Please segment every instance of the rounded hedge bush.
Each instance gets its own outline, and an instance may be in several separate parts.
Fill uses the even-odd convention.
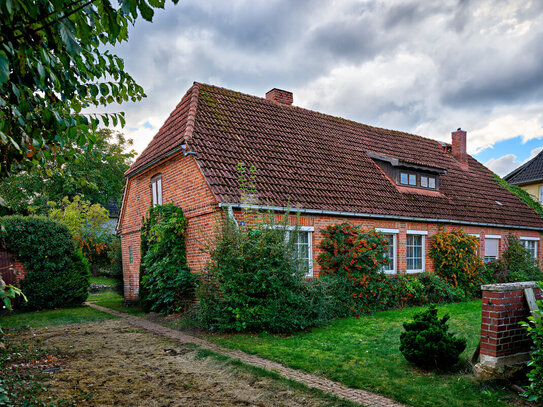
[[[76,248],[73,238],[67,227],[48,218],[35,216],[9,216],[0,218],[0,242],[6,250],[12,253],[23,262],[28,273],[21,283],[21,289],[28,299],[25,308],[36,309],[66,307],[80,304],[87,299],[90,274],[88,262]]]

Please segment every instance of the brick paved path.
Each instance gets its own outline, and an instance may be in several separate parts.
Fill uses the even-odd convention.
[[[304,384],[311,388],[315,388],[343,399],[360,404],[364,406],[379,407],[403,407],[403,405],[387,398],[367,391],[351,388],[324,378],[286,367],[282,364],[240,351],[221,347],[217,345],[207,341],[161,325],[142,318],[123,313],[99,306],[91,303],[87,303],[90,307],[121,317],[129,323],[157,334],[165,337],[178,340],[182,343],[191,343],[199,345],[202,348],[222,354],[241,361],[247,364],[274,372],[284,377]]]

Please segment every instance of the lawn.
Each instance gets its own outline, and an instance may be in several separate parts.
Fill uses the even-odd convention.
[[[79,307],[29,312],[23,313],[16,313],[0,317],[0,326],[4,329],[27,327],[32,328],[67,324],[71,324],[91,322],[95,322],[115,318],[117,317],[85,306]]]
[[[335,321],[322,328],[286,337],[263,334],[251,334],[207,335],[208,339],[224,346],[238,349],[280,362],[290,367],[327,377],[353,388],[359,388],[377,392],[409,405],[420,406],[491,406],[508,405],[507,400],[515,399],[516,395],[498,384],[479,385],[472,374],[468,363],[479,341],[481,314],[481,300],[461,303],[442,305],[438,308],[440,317],[445,312],[451,315],[450,325],[453,332],[457,332],[468,340],[468,346],[463,356],[465,367],[455,373],[433,373],[416,369],[405,360],[399,350],[399,337],[403,329],[402,324],[423,308],[417,307],[381,312],[358,318],[349,318]]]
[[[100,306],[112,309],[113,310],[130,314],[132,315],[141,316],[146,314],[140,309],[138,305],[125,305],[123,297],[119,294],[115,292],[108,291],[89,295],[87,301]]]
[[[107,277],[100,276],[98,277],[90,277],[90,283],[97,284],[107,285],[112,287],[112,288],[116,285],[117,281],[115,279]]]

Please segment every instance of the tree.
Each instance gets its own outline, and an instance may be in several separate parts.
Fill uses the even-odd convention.
[[[74,144],[81,146],[94,143],[96,139],[94,131],[101,122],[107,127],[111,123],[124,125],[124,117],[122,113],[106,114],[83,114],[84,108],[105,106],[114,102],[136,101],[145,96],[144,91],[125,70],[123,60],[109,51],[111,47],[128,40],[128,25],[134,23],[139,15],[151,22],[155,8],[163,8],[166,0],[118,0],[116,7],[108,0],[6,0],[0,2],[0,177],[48,162],[53,159],[58,160],[61,164],[79,151],[73,149]]]
[[[0,182],[1,194],[5,201],[10,213],[23,214],[33,213],[40,214],[47,214],[48,210],[47,202],[60,202],[65,197],[73,198],[78,195],[94,204],[98,203],[106,207],[117,204],[121,202],[124,185],[124,174],[136,153],[131,149],[132,139],[126,139],[123,134],[106,129],[100,129],[96,135],[96,142],[91,146],[80,147],[75,142],[70,148],[78,151],[81,158],[72,160],[60,165],[56,160],[45,164],[30,171],[22,171]]]

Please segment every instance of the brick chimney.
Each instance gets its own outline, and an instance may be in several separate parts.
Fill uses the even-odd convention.
[[[468,164],[468,157],[466,149],[466,137],[467,133],[459,128],[458,127],[458,131],[452,132],[452,149],[451,151],[453,156],[456,160],[462,164]]]
[[[270,100],[283,105],[292,105],[293,101],[293,93],[291,92],[275,88],[273,88],[273,89],[267,92],[266,95],[266,100]]]

